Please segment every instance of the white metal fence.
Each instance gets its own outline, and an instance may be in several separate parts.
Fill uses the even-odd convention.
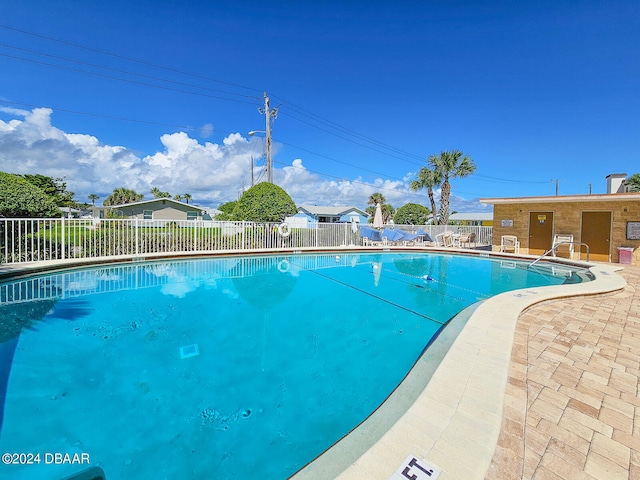
[[[15,263],[129,255],[140,256],[156,253],[203,253],[261,249],[274,250],[283,249],[337,247],[363,244],[357,226],[350,223],[323,223],[309,224],[307,228],[280,227],[282,224],[243,222],[97,219],[0,219],[0,263]],[[413,233],[420,227],[434,238],[441,232],[467,233],[475,232],[477,245],[491,245],[492,227],[420,226],[394,226]]]

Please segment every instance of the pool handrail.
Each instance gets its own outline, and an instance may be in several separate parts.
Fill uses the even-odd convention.
[[[587,247],[586,248],[586,260],[588,263],[590,254],[589,249],[589,245],[585,243],[581,242],[571,241],[562,241],[554,245],[548,250],[541,255],[528,265],[530,267],[534,265],[550,253],[555,252],[558,247],[567,244],[575,244]]]

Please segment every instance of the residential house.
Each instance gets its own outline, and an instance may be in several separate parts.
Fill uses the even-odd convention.
[[[291,217],[287,218],[286,222],[299,228],[306,226],[307,223],[339,223],[352,222],[362,224],[367,224],[369,216],[366,212],[354,206],[318,206],[302,205],[298,207],[298,213]]]
[[[169,198],[155,198],[157,199],[146,200],[125,204],[109,206],[93,207],[91,208],[94,218],[107,218],[109,213],[112,212],[119,217],[144,220],[170,220],[174,221],[183,220],[212,220],[212,212],[200,206],[179,201]]]

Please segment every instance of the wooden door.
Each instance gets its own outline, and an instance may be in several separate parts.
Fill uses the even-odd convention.
[[[553,239],[553,212],[530,212],[529,229],[529,247],[528,254],[539,255],[544,253],[552,247]]]
[[[589,212],[582,212],[581,237],[581,242],[585,243],[589,246],[590,260],[609,262],[611,254],[611,237],[612,215],[611,211],[593,211]],[[585,258],[586,248],[581,245],[581,258]]]

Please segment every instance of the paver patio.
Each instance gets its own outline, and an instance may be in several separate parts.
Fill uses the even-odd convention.
[[[497,447],[486,479],[574,480],[579,479],[591,480],[640,479],[640,402],[638,384],[640,373],[640,266],[627,266],[619,273],[628,283],[623,291],[611,294],[550,301],[536,305],[521,314],[516,329],[509,376],[505,394],[502,427]]]

